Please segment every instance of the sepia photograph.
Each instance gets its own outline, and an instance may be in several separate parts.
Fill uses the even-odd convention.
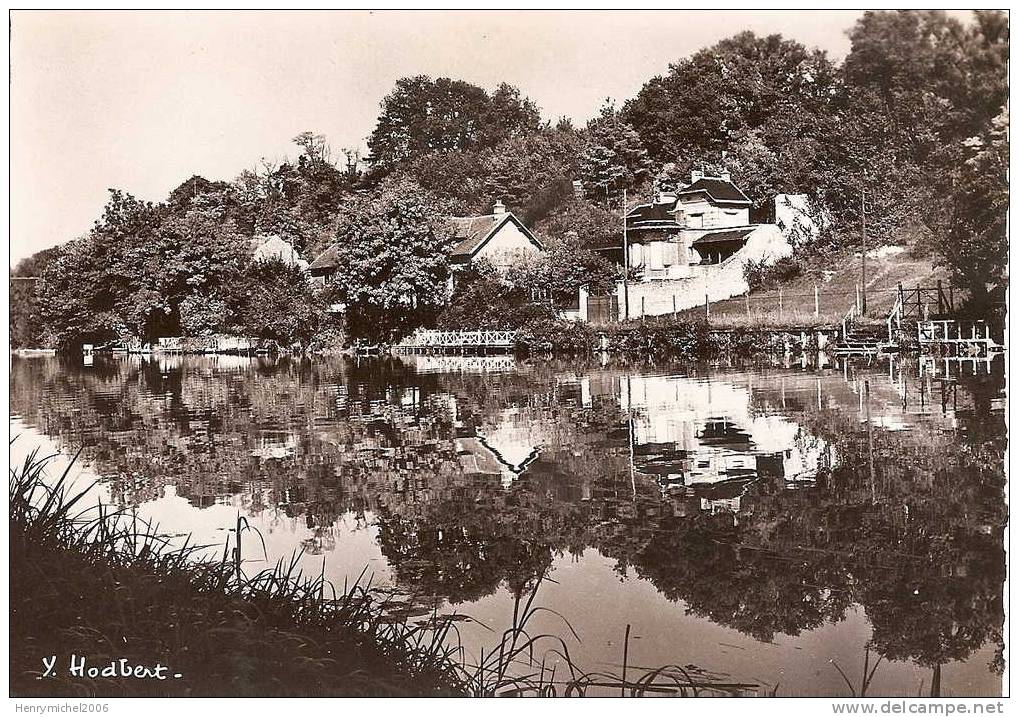
[[[78,10],[9,10],[9,701],[12,714],[63,711],[138,714],[154,705],[220,715],[228,704],[127,698],[329,698],[647,697],[738,698],[740,710],[789,703],[793,714],[1005,714],[1008,695],[1009,12],[1005,10]],[[698,699],[694,715],[722,703]]]

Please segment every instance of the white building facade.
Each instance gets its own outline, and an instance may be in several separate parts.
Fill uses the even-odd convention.
[[[751,201],[732,181],[727,172],[713,177],[693,172],[690,184],[675,191],[658,193],[652,201],[632,208],[626,216],[628,255],[625,262],[631,269],[631,280],[618,283],[617,292],[620,318],[662,315],[737,296],[749,290],[743,271],[748,263],[772,263],[792,254],[792,246],[787,236],[777,224],[750,224]],[[624,263],[621,248],[607,250],[620,263]]]

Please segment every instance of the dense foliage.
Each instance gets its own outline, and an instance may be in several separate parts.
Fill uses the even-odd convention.
[[[771,220],[776,194],[807,194],[819,233],[796,241],[799,254],[853,251],[861,242],[861,208],[866,207],[869,241],[909,244],[934,254],[980,311],[1000,302],[1007,279],[1007,15],[980,10],[966,23],[937,10],[865,12],[850,33],[852,48],[842,64],[791,39],[743,32],[675,62],[618,109],[610,100],[585,127],[543,120],[535,103],[505,82],[491,91],[454,78],[402,77],[382,102],[363,169],[357,150],[343,150],[345,162],[336,163],[323,136],[305,132],[294,138],[299,157],[243,172],[231,183],[192,176],[159,204],[146,203],[114,190],[103,216],[88,235],[22,263],[17,272],[40,279],[15,282],[11,324],[14,346],[131,337],[220,333],[264,334],[258,310],[245,306],[266,293],[261,274],[247,269],[258,237],[277,235],[309,262],[335,243],[342,262],[336,283],[321,302],[302,284],[276,304],[306,315],[272,339],[282,344],[307,344],[307,330],[325,324],[322,309],[329,301],[347,304],[347,336],[386,340],[445,315],[455,324],[489,309],[462,303],[483,300],[504,279],[532,295],[572,301],[581,285],[598,294],[610,289],[619,272],[592,250],[618,243],[623,191],[632,205],[654,189],[669,189],[689,180],[690,169],[728,170],[752,200],[755,220]],[[531,266],[450,299],[446,217],[487,214],[497,199],[518,215],[549,246],[548,256]]]
[[[356,334],[384,340],[396,338],[409,330],[432,320],[445,301],[449,270],[447,258],[452,245],[452,235],[443,207],[408,179],[394,179],[383,182],[371,192],[358,197],[350,203],[337,231],[339,265],[334,290],[337,297],[346,303],[348,325]]]

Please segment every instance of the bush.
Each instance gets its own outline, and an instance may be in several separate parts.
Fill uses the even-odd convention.
[[[534,354],[551,353],[569,355],[580,355],[589,354],[597,347],[598,331],[588,323],[548,319],[539,319],[529,323],[517,331],[517,349],[523,353]]]
[[[803,274],[803,269],[798,260],[791,257],[787,257],[770,264],[767,260],[749,261],[744,265],[744,277],[751,291],[770,288],[790,281]]]
[[[611,344],[623,353],[639,355],[682,356],[702,356],[710,353],[712,346],[710,330],[706,322],[702,321],[693,322],[668,317],[621,324],[614,337],[610,337]]]
[[[447,306],[438,317],[436,323],[437,327],[444,330],[468,330],[517,329],[532,322],[553,321],[556,315],[555,309],[547,303],[539,303],[532,301],[528,290],[504,280],[488,262],[478,261],[460,271],[455,277],[455,288]]]

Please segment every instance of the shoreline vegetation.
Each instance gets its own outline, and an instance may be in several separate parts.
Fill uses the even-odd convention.
[[[690,665],[627,670],[628,626],[621,673],[584,673],[572,663],[566,638],[528,632],[527,623],[538,611],[555,612],[534,604],[542,579],[515,596],[513,624],[493,638],[493,649],[482,651],[479,664],[469,664],[455,625],[464,615],[436,616],[419,625],[386,617],[386,606],[363,578],[339,591],[321,576],[301,575],[297,554],[249,577],[241,571],[239,554],[226,547],[220,560],[200,557],[206,547],[188,543],[175,547],[156,527],[103,505],[88,505],[87,493],[69,482],[70,466],[56,481],[46,476],[47,458],[32,450],[21,466],[11,468],[9,481],[11,585],[11,633],[10,692],[17,697],[262,696],[581,696],[588,694],[741,695],[759,693],[761,685],[720,681]],[[580,639],[563,616],[564,634]],[[238,517],[237,532],[246,531],[245,519]]]
[[[779,353],[795,348],[803,350],[819,350],[818,335],[834,338],[838,330],[830,321],[813,321],[794,315],[784,319],[769,317],[748,320],[739,316],[728,316],[712,322],[686,316],[664,315],[598,325],[568,320],[533,321],[515,329],[516,339],[510,352],[524,357],[565,356],[605,353],[631,357],[651,354],[660,358],[692,358],[706,360],[723,355],[750,356],[756,353]],[[199,340],[169,349],[158,347],[143,350],[98,348],[90,353],[168,353],[201,355],[213,353],[229,353],[259,355],[321,355],[368,352],[394,352],[400,349],[400,343],[362,343],[304,351],[291,350],[272,344],[246,350],[220,351],[203,348]],[[77,353],[43,348],[17,348],[10,352],[21,356],[77,355]],[[867,325],[884,326],[884,321],[873,319]]]
[[[368,586],[358,584],[337,595],[322,579],[296,575],[294,561],[279,561],[274,567],[245,578],[226,557],[219,561],[195,559],[202,546],[171,547],[155,526],[145,525],[123,513],[80,506],[82,493],[68,490],[67,472],[51,486],[43,479],[46,462],[33,452],[10,476],[11,581],[20,588],[11,591],[11,693],[20,696],[248,696],[463,695],[467,686],[449,649],[417,627],[386,622]],[[70,655],[86,656],[90,665],[102,666],[125,657],[130,665],[167,666],[168,679],[74,676],[67,670]],[[44,677],[44,657],[58,656],[54,676]],[[449,624],[439,626],[434,635],[445,636]]]

